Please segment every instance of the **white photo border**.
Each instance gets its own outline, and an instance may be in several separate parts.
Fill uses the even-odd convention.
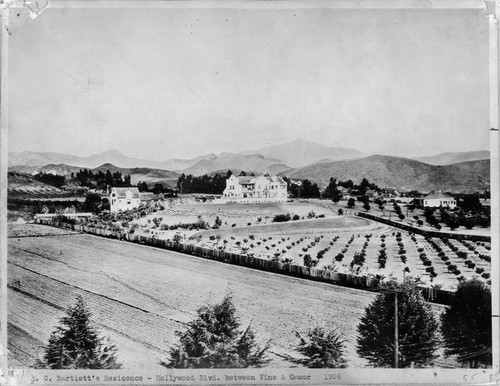
[[[0,369],[3,373],[0,383],[28,384],[157,384],[161,383],[174,384],[326,384],[334,383],[343,384],[359,383],[368,384],[404,383],[409,384],[436,383],[449,383],[490,384],[498,382],[500,369],[500,261],[500,190],[499,89],[499,22],[500,5],[498,1],[462,0],[285,0],[253,0],[214,0],[210,1],[190,0],[181,1],[161,0],[48,0],[47,8],[77,9],[82,8],[120,8],[143,9],[147,8],[240,9],[306,9],[310,8],[341,9],[481,9],[489,20],[490,149],[491,185],[491,243],[493,350],[493,364],[491,369],[364,369],[354,374],[354,369],[313,370],[307,369],[183,370],[163,370],[158,374],[139,374],[123,370],[104,371],[9,369],[7,359],[7,208],[8,133],[9,123],[8,113],[9,16],[16,9],[29,7],[28,1],[5,0],[1,4],[1,22],[0,133],[0,254]],[[257,380],[235,380],[238,375],[256,376]],[[261,381],[260,374],[270,376]],[[33,18],[39,10],[32,11]],[[298,373],[296,380],[291,377]]]

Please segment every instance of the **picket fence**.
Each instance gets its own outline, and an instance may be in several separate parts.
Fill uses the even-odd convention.
[[[381,290],[379,279],[372,275],[367,276],[335,272],[321,269],[277,262],[265,259],[208,248],[141,235],[98,228],[45,219],[35,219],[36,223],[57,227],[109,238],[141,244],[191,255],[198,257],[269,272],[337,285],[347,287],[377,292]],[[437,288],[419,287],[427,301],[440,304],[449,305],[455,293]]]

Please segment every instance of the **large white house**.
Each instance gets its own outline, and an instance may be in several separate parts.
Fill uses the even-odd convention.
[[[435,193],[434,192],[429,194],[423,198],[423,207],[443,207],[453,209],[456,207],[456,201],[453,197],[439,191]]]
[[[281,177],[275,176],[266,176],[262,175],[258,176],[239,176],[231,175],[226,181],[226,187],[222,196],[221,202],[236,202],[241,203],[264,202],[285,202],[287,199],[287,184]]]
[[[109,195],[110,209],[111,212],[125,211],[139,207],[140,201],[140,195],[139,191],[137,187],[112,187]]]

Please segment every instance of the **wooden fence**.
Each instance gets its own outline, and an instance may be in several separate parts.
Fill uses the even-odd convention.
[[[132,242],[191,255],[203,258],[264,271],[332,284],[347,287],[367,290],[376,292],[380,290],[379,279],[372,275],[365,276],[335,272],[327,270],[277,262],[266,259],[208,248],[141,235],[119,232],[82,225],[77,225],[45,219],[37,219],[36,223],[69,229],[99,236]],[[426,300],[436,303],[448,305],[453,297],[455,292],[425,287],[420,287]]]
[[[491,236],[474,235],[464,234],[451,233],[447,232],[442,232],[427,230],[411,226],[380,217],[366,213],[358,212],[358,216],[366,218],[398,228],[406,231],[425,236],[441,238],[445,237],[449,239],[466,240],[482,242],[491,242]]]

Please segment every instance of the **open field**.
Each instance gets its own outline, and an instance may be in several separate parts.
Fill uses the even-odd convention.
[[[101,330],[117,345],[119,357],[126,368],[147,368],[166,358],[168,347],[175,342],[174,331],[182,328],[195,314],[197,308],[209,302],[217,302],[230,290],[233,294],[239,317],[244,326],[251,322],[257,336],[262,342],[272,338],[273,367],[290,365],[278,356],[283,353],[293,354],[292,347],[296,342],[293,331],[302,331],[319,323],[332,328],[337,325],[347,341],[346,353],[351,368],[367,364],[355,354],[354,348],[356,325],[365,308],[375,298],[373,293],[350,289],[257,271],[148,247],[86,235],[66,232],[40,225],[11,225],[9,232],[8,281],[9,291],[9,347],[14,365],[30,366],[41,352],[40,346],[46,343],[58,320],[79,294],[87,301]],[[25,234],[46,236],[36,237],[20,237]]]

